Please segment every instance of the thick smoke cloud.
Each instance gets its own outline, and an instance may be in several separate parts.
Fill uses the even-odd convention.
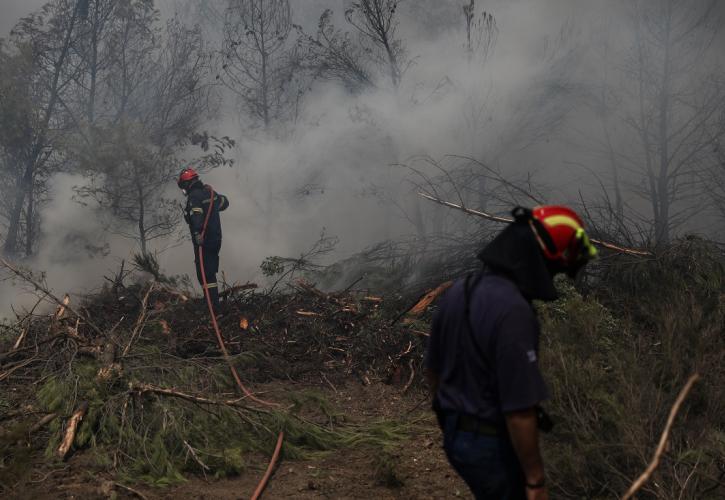
[[[511,175],[530,174],[546,188],[555,201],[577,200],[580,191],[597,184],[581,166],[580,152],[567,150],[566,134],[554,133],[529,145],[526,125],[551,119],[575,107],[581,88],[589,84],[593,58],[598,52],[602,26],[616,26],[627,14],[627,6],[611,2],[560,0],[543,2],[535,0],[485,1],[485,8],[495,16],[498,32],[495,49],[485,64],[467,61],[464,49],[465,35],[461,1],[408,3],[402,10],[400,32],[412,61],[398,90],[383,88],[353,96],[334,84],[315,83],[305,99],[298,123],[284,140],[261,140],[242,133],[243,118],[230,101],[221,117],[207,124],[211,132],[238,138],[234,168],[220,167],[202,178],[231,199],[231,207],[223,215],[224,241],[221,266],[228,281],[260,280],[259,264],[269,255],[297,256],[316,241],[322,231],[341,238],[334,258],[345,257],[373,243],[415,233],[410,220],[415,211],[440,210],[426,205],[411,193],[410,172],[399,165],[416,156],[472,155]],[[105,235],[94,211],[71,202],[72,185],[83,180],[66,176],[55,180],[55,198],[42,217],[45,239],[32,267],[47,271],[48,282],[57,292],[78,291],[102,284],[102,275],[135,250],[129,242]],[[158,244],[160,264],[166,273],[193,275],[191,243],[172,240]],[[345,28],[341,16],[345,2],[329,0],[292,1],[296,21],[312,34],[323,8],[334,8],[339,27]],[[90,255],[71,246],[67,235],[81,227],[86,241],[105,241],[109,246],[106,256]],[[3,23],[29,9],[30,2],[3,3]],[[436,18],[416,9],[453,9],[437,26]],[[547,99],[551,82],[569,84],[556,99]],[[165,16],[171,16],[180,4],[169,0],[159,3]],[[473,104],[482,108],[481,122],[472,127],[469,116]],[[2,296],[4,304],[19,302],[7,286]],[[585,124],[568,122],[564,130],[582,130]],[[183,199],[172,184],[166,194]],[[567,179],[565,186],[553,179]]]

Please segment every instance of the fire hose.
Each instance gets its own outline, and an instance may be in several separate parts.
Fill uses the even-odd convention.
[[[223,338],[221,334],[207,284],[204,262],[203,251],[203,245],[198,245],[198,264],[200,271],[204,293],[218,344],[224,358],[237,385],[244,396],[257,403],[265,406],[274,407],[278,407],[282,405],[272,402],[268,402],[258,398],[250,391],[246,387],[242,382],[234,365],[230,357]],[[260,497],[271,475],[273,469],[279,457],[284,437],[284,431],[279,433],[274,452],[264,476],[257,487],[251,499],[256,500]],[[201,242],[203,242],[210,216],[214,208],[214,201],[215,193],[212,187],[208,186],[210,193],[210,200],[209,205],[202,228],[201,237]]]

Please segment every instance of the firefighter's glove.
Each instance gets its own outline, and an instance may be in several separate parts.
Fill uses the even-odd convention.
[[[193,239],[194,243],[198,246],[202,246],[204,241],[204,240],[203,236],[199,233],[194,233],[193,235]]]

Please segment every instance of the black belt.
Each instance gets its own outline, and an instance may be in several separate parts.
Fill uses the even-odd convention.
[[[501,434],[501,428],[495,425],[475,417],[468,415],[459,415],[457,421],[456,430],[483,435],[496,436]]]

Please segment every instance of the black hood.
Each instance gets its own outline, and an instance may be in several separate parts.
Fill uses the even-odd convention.
[[[524,296],[529,300],[540,300],[549,301],[556,300],[558,296],[553,283],[553,273],[549,270],[538,242],[528,222],[521,220],[512,223],[491,241],[477,256],[491,271],[502,274],[514,281]]]
[[[193,190],[200,189],[204,189],[205,185],[201,182],[201,180],[197,178],[190,182],[184,189],[186,190],[187,194]]]

